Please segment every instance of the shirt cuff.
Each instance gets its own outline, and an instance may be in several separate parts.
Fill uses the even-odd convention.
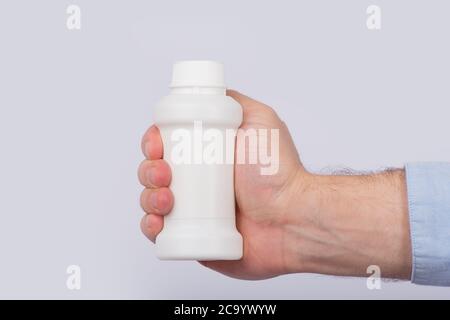
[[[412,254],[413,258],[411,279],[412,283],[427,285],[450,286],[450,163],[410,163],[405,166],[408,200],[410,228],[412,247]]]

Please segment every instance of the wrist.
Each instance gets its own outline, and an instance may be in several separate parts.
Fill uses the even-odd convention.
[[[367,267],[371,265],[379,266],[383,276],[406,279],[410,277],[411,263],[411,250],[404,174],[402,169],[373,175],[337,176],[325,176],[306,173],[298,174],[294,185],[290,203],[284,227],[286,250],[285,259],[287,272],[303,272],[355,276],[366,276]]]

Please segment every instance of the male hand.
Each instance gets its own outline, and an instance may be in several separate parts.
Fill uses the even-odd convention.
[[[293,272],[310,272],[341,275],[366,276],[366,267],[375,264],[381,267],[384,275],[390,277],[409,278],[411,254],[403,172],[397,171],[368,176],[321,176],[310,174],[303,168],[288,129],[272,108],[235,91],[228,90],[227,94],[241,104],[243,111],[242,129],[279,129],[279,171],[273,175],[260,175],[260,164],[235,164],[236,224],[244,240],[243,259],[236,261],[216,261],[200,262],[205,266],[229,276],[245,279],[262,279]],[[163,159],[163,147],[158,128],[152,125],[143,137],[142,148],[146,158],[139,167],[139,180],[145,188],[141,196],[141,206],[147,214],[142,219],[141,230],[153,243],[163,227],[163,216],[170,213],[174,200],[170,188],[171,173],[169,165]]]

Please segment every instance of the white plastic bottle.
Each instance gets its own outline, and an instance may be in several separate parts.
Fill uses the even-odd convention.
[[[242,122],[242,108],[236,101],[225,94],[224,73],[222,64],[211,61],[183,61],[174,64],[170,94],[162,99],[155,108],[154,119],[161,133],[164,149],[164,158],[169,164],[172,170],[172,179],[170,187],[174,195],[174,208],[164,219],[164,226],[156,240],[156,252],[159,259],[172,260],[237,260],[242,257],[243,245],[242,237],[236,228],[235,219],[234,174],[234,135],[230,136],[230,132],[235,132]],[[220,146],[220,135],[223,139],[223,156],[218,152],[211,153],[213,157],[208,158],[208,152],[212,150],[210,143],[219,143],[214,146]]]

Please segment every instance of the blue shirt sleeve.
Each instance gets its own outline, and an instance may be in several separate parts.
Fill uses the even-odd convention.
[[[417,284],[443,286],[450,286],[450,163],[410,163],[405,166],[407,188],[410,225],[413,257],[411,281]]]

